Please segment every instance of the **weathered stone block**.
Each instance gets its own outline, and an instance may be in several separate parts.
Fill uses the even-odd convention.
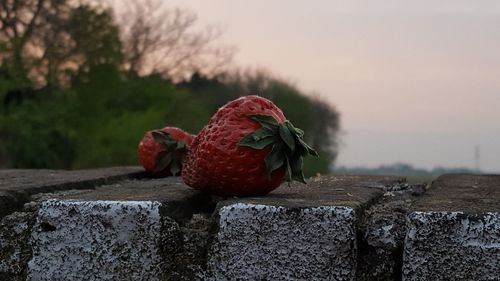
[[[28,265],[28,280],[161,280],[160,261],[157,247],[160,231],[160,224],[159,203],[144,201],[125,201],[121,202],[105,201],[81,202],[50,200],[43,203],[38,212],[37,222],[32,233],[32,240],[33,256]]]
[[[263,197],[236,199],[221,202],[216,212],[218,229],[208,253],[208,265],[205,280],[356,280],[357,240],[357,222],[365,209],[384,194],[380,187],[391,186],[399,182],[401,178],[372,176],[327,176],[310,179],[308,185],[294,184],[290,186],[283,186]]]
[[[353,208],[328,206],[308,208],[291,208],[275,206],[236,203],[222,207],[219,212],[219,230],[217,234],[215,243],[210,253],[208,267],[208,279],[219,280],[354,280],[356,261],[356,243],[355,216]]]
[[[0,277],[4,277],[1,280],[20,278],[25,274],[26,264],[30,258],[31,250],[28,243],[31,232],[35,219],[35,214],[30,212],[26,213],[20,212],[16,212],[3,218],[0,222]]]
[[[409,217],[409,228],[405,243],[404,264],[403,271],[405,280],[409,281],[430,280],[466,280],[485,281],[500,280],[500,213],[489,213],[478,215],[465,214],[460,212],[414,212]]]
[[[23,205],[24,202],[26,201],[28,197],[23,192],[19,192],[5,191],[0,190],[0,219],[5,216],[12,213],[17,210],[21,209]]]
[[[142,168],[130,166],[132,167],[114,167],[97,169],[75,170],[71,171],[67,170],[40,170],[30,169],[26,170],[20,169],[0,169],[0,191],[7,191],[24,192],[28,194],[35,194],[37,193],[80,188],[87,188],[133,177],[140,177],[143,172]]]
[[[422,183],[417,185],[400,182],[400,183],[382,188],[385,192],[383,197],[380,198],[364,211],[362,218],[358,227],[358,263],[356,281],[377,281],[400,280],[403,254],[403,246],[406,233],[406,218],[414,201],[425,192],[425,187]]]
[[[405,243],[403,274],[403,280],[411,281],[426,280],[500,280],[500,176],[456,175],[445,175],[438,178],[424,195],[412,206],[413,211],[408,218],[408,228]]]
[[[161,227],[158,231],[157,251],[161,262],[160,268],[162,280],[192,280],[200,272],[205,265],[206,257],[206,245],[209,241],[208,229],[212,224],[210,217],[215,207],[217,199],[207,194],[203,194],[184,185],[179,178],[162,178],[158,179],[124,180],[111,184],[99,186],[92,189],[71,190],[33,196],[38,201],[45,201],[51,198],[63,201],[74,201],[99,202],[99,200],[105,200],[119,204],[127,204],[131,201],[149,202],[147,201],[159,202],[160,223]],[[142,269],[148,271],[147,266]],[[136,267],[142,267],[139,263]],[[108,230],[112,232],[113,228]]]
[[[360,233],[358,244],[358,258],[357,281],[377,281],[398,280],[401,274],[400,267],[402,263],[403,244],[406,233],[406,213],[412,201],[410,193],[403,193],[395,195],[388,195],[366,210],[358,230]]]
[[[135,178],[144,176],[143,169],[138,167],[111,167],[110,168],[79,170],[70,171],[66,170],[12,169],[0,169],[0,218],[13,212],[21,209],[24,203],[29,202],[31,195],[65,190],[78,189],[91,189],[97,186],[131,178]]]
[[[6,209],[8,213],[24,208],[25,213],[38,218],[32,230],[25,231],[26,237],[18,248],[27,249],[21,259],[11,259],[12,263],[23,269],[21,275],[0,275],[0,280],[26,280],[48,280],[227,280],[346,280],[354,280],[356,276],[359,222],[367,209],[379,202],[385,189],[401,184],[402,178],[371,176],[352,176],[320,177],[310,179],[307,186],[299,184],[285,185],[263,197],[245,198],[221,198],[202,193],[185,186],[179,178],[151,179],[132,176],[134,168],[114,168],[101,170],[75,171],[21,171],[15,170],[0,172],[0,180],[3,176],[9,182],[0,184],[0,193],[17,195],[20,201]],[[394,244],[389,236],[397,238],[400,232],[399,228],[381,229],[374,223],[369,233],[374,246],[393,251]]]

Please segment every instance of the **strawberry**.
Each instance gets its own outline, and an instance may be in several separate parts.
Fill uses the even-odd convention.
[[[149,173],[156,176],[165,176],[178,174],[181,170],[181,164],[188,147],[192,142],[195,136],[175,127],[166,127],[160,130],[147,131],[138,146],[138,157],[141,164],[145,169]]]
[[[282,111],[270,101],[258,96],[244,96],[232,101],[221,107],[195,138],[183,162],[182,178],[186,184],[196,189],[224,196],[243,196],[264,195],[278,187],[285,179],[289,181],[295,180],[305,183],[302,169],[303,157],[309,154],[318,156],[315,150],[306,144],[302,139],[304,132],[291,124],[285,117]]]

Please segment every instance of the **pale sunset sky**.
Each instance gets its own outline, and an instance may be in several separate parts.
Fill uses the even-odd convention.
[[[480,168],[487,172],[500,172],[500,1],[467,0],[425,1],[394,1],[272,0],[176,0],[167,2],[172,6],[190,9],[198,14],[200,26],[210,24],[222,27],[225,32],[220,42],[236,45],[238,49],[234,59],[235,64],[244,67],[263,67],[278,75],[292,81],[304,92],[320,94],[341,112],[342,140],[337,165],[374,167],[383,164],[402,162],[427,169],[437,166],[474,168],[474,148],[480,146]]]

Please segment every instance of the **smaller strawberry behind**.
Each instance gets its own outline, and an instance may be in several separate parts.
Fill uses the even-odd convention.
[[[183,162],[182,178],[187,185],[199,190],[225,196],[245,196],[264,195],[278,187],[284,180],[305,182],[302,170],[303,158],[308,155],[318,156],[317,152],[303,141],[304,132],[294,126],[286,118],[281,110],[269,100],[258,96],[243,96],[222,106],[195,138]]]
[[[146,132],[138,146],[138,157],[141,164],[147,172],[154,176],[161,177],[173,175],[173,176],[178,175],[181,171],[182,161],[195,136],[175,127],[166,127],[159,130],[154,130]]]

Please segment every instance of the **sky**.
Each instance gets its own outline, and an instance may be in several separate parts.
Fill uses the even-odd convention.
[[[475,146],[479,147],[479,166],[484,172],[500,172],[500,1],[468,0],[415,1],[387,0],[376,1],[294,0],[281,1],[275,0],[170,0],[169,5],[196,11],[201,26],[209,24],[221,27],[225,32],[220,41],[237,46],[234,63],[243,67],[263,67],[278,75],[292,81],[303,91],[323,97],[341,113],[341,145],[336,165],[373,167],[383,164],[402,162],[429,169],[437,166],[475,168]]]

